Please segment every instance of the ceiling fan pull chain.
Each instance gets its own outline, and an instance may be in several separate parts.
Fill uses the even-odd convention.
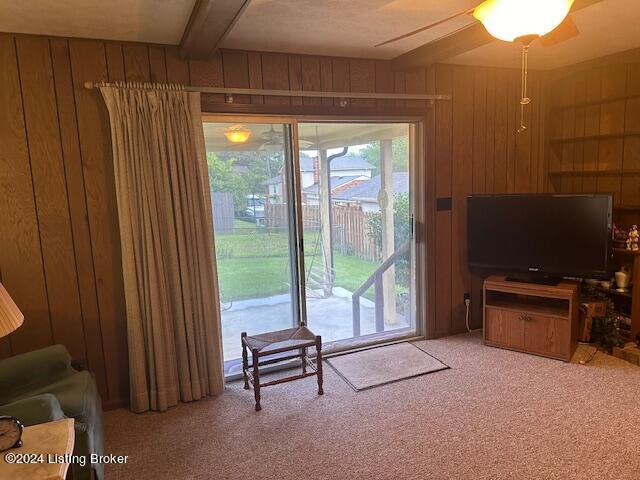
[[[520,117],[520,125],[517,131],[519,133],[524,132],[527,128],[524,122],[524,111],[525,105],[529,104],[531,100],[527,95],[528,66],[528,50],[529,48],[527,44],[523,44],[522,51],[522,62],[521,85]]]

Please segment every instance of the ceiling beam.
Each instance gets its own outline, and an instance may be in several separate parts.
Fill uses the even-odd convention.
[[[391,64],[392,69],[397,71],[410,70],[426,67],[456,56],[496,41],[486,30],[479,21],[474,23],[451,34],[411,50],[392,59]],[[572,12],[585,8],[603,0],[575,0],[572,8]]]
[[[195,59],[208,59],[212,58],[217,49],[249,4],[251,0],[196,0],[189,20],[183,34],[180,44],[180,53],[184,58]]]

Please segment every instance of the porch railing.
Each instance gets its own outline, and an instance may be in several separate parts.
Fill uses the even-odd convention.
[[[360,336],[360,297],[374,284],[375,306],[375,323],[376,333],[384,331],[384,304],[383,281],[383,274],[401,257],[408,252],[411,244],[411,240],[407,240],[389,257],[376,269],[373,273],[352,295],[353,336],[356,337]]]

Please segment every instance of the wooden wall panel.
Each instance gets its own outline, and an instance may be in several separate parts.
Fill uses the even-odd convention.
[[[164,48],[160,46],[149,46],[148,51],[149,60],[150,78],[152,82],[162,83],[167,82],[167,71]]]
[[[49,40],[43,37],[19,36],[16,40],[25,119],[34,194],[36,203],[41,248],[47,291],[49,318],[54,342],[65,344],[74,358],[86,360],[85,343],[70,219],[67,188],[63,162],[54,85],[51,81],[53,77]]]
[[[70,55],[76,104],[76,110],[92,248],[101,323],[102,343],[107,371],[107,404],[128,398],[128,357],[126,339],[126,321],[119,235],[109,125],[106,109],[98,91],[85,89],[84,82],[90,79],[97,81],[107,81],[108,76],[105,46],[103,42],[88,40],[69,40]]]
[[[375,61],[371,60],[355,59],[351,59],[349,66],[350,75],[349,76],[350,80],[349,91],[358,92],[376,92]],[[370,106],[375,106],[375,100],[371,99],[353,99],[352,101],[353,105]],[[420,72],[424,78],[424,71],[420,71]]]
[[[302,78],[301,59],[299,55],[288,55],[288,62],[289,84],[288,88],[293,91],[298,91],[302,90]],[[291,97],[290,101],[292,105],[303,105],[303,98],[299,97]]]
[[[146,45],[134,44],[123,44],[123,56],[125,76],[127,81],[146,82],[150,81],[151,75],[148,49]]]
[[[331,59],[323,56],[320,60],[320,64],[321,72],[320,70],[321,91],[334,91],[338,89],[334,87],[333,80],[333,65]],[[333,99],[327,98],[322,98],[322,106],[329,106],[333,105]]]
[[[452,102],[438,102],[435,107],[435,192],[436,202],[435,225],[435,273],[436,293],[435,314],[436,318],[434,336],[443,336],[452,331],[452,294],[451,290],[452,282],[452,229],[451,210],[443,208],[442,203],[451,197],[452,157],[452,129],[453,121]],[[437,67],[435,81],[436,91],[445,94],[452,94],[453,86],[453,75],[452,68],[448,66]]]
[[[51,49],[61,142],[64,162],[75,259],[85,337],[87,366],[94,374],[100,391],[107,392],[105,364],[102,346],[102,337],[97,297],[91,240],[87,213],[86,196],[77,124],[76,111],[68,43],[63,39],[51,39]]]
[[[179,83],[185,85],[189,85],[191,82],[188,62],[180,57],[177,47],[165,47],[165,59],[167,71],[167,81],[173,83]]]
[[[551,190],[559,192],[592,192],[613,193],[615,206],[640,206],[640,127],[640,86],[640,50],[628,51],[624,58],[616,55],[599,59],[552,73],[553,80],[550,84],[550,130],[547,161]]]
[[[516,132],[520,121],[519,97],[520,91],[516,88],[517,72],[501,69],[441,66],[437,68],[436,89],[439,93],[451,88],[453,99],[450,105],[438,104],[435,109],[435,194],[436,198],[452,197],[451,211],[436,211],[433,261],[435,265],[435,316],[433,329],[436,335],[447,335],[466,331],[464,297],[468,293],[471,298],[470,328],[482,327],[482,284],[485,274],[478,272],[471,273],[467,267],[466,196],[471,193],[526,193],[540,191],[543,172],[544,133],[542,129],[545,102],[543,76],[537,72],[530,73],[530,96],[533,102],[525,108],[525,122],[527,129],[521,133]]]
[[[289,89],[288,57],[284,54],[278,54],[271,53],[262,55],[262,88],[269,89],[285,90]],[[263,100],[265,104],[273,104],[288,105],[291,103],[289,97],[267,97]]]
[[[469,106],[474,106],[474,70],[467,67],[457,67],[453,70],[452,131],[452,210],[451,214],[452,230],[451,234],[452,250],[452,266],[451,301],[452,317],[450,330],[455,331],[462,331],[466,328],[465,321],[464,293],[471,293],[471,277],[467,264],[467,195],[473,192],[473,161],[474,117],[473,112],[469,112]]]
[[[125,81],[126,78],[124,60],[123,47],[120,43],[109,42],[105,44],[105,52],[107,67],[107,79],[110,81]]]
[[[6,34],[0,34],[0,139],[0,196],[2,200],[0,211],[0,269],[3,284],[27,319],[21,327],[7,339],[12,353],[20,353],[51,344],[53,340],[50,322],[47,295],[31,169],[24,119],[21,88],[14,37]]]
[[[250,88],[249,78],[248,61],[247,54],[244,52],[227,51],[222,52],[223,68],[223,74],[224,84],[229,87],[246,88]],[[250,103],[250,97],[246,95],[236,95],[234,98],[234,102],[241,103]]]
[[[435,102],[392,100],[342,102],[338,99],[238,96],[233,101],[247,113],[266,113],[286,106],[294,114],[314,107],[351,115],[362,110],[377,115],[419,112],[425,116],[425,164],[419,167],[426,172],[426,224],[418,226],[427,242],[427,295],[429,336],[442,336],[465,331],[463,294],[472,291],[475,304],[481,279],[471,276],[466,266],[466,195],[471,192],[508,191],[544,184],[534,174],[543,171],[534,158],[544,135],[536,127],[536,117],[543,124],[543,109],[527,112],[531,125],[526,137],[520,138],[507,130],[516,125],[517,99],[508,94],[517,90],[517,71],[439,65],[426,71],[392,72],[388,61],[233,51],[221,51],[212,61],[187,61],[180,58],[176,47],[102,41],[7,35],[0,35],[0,96],[5,107],[0,115],[0,191],[5,201],[0,213],[0,277],[26,315],[25,326],[0,343],[0,357],[59,342],[67,346],[76,360],[84,360],[96,377],[106,407],[125,404],[128,396],[128,364],[124,294],[109,124],[106,109],[98,91],[84,89],[84,81],[167,81],[190,85],[365,92],[454,93],[453,102]],[[227,109],[223,95],[203,95],[203,103],[215,112]],[[625,144],[625,165],[634,165],[636,149]],[[452,208],[436,210],[437,199],[452,199]]]

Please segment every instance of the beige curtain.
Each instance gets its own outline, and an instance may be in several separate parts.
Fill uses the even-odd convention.
[[[150,410],[164,410],[180,401],[189,401],[220,393],[224,388],[220,320],[210,198],[200,106],[200,95],[171,87],[155,86],[153,90],[107,86],[100,86],[100,90],[109,111],[121,243],[127,319],[131,409],[136,412]]]

